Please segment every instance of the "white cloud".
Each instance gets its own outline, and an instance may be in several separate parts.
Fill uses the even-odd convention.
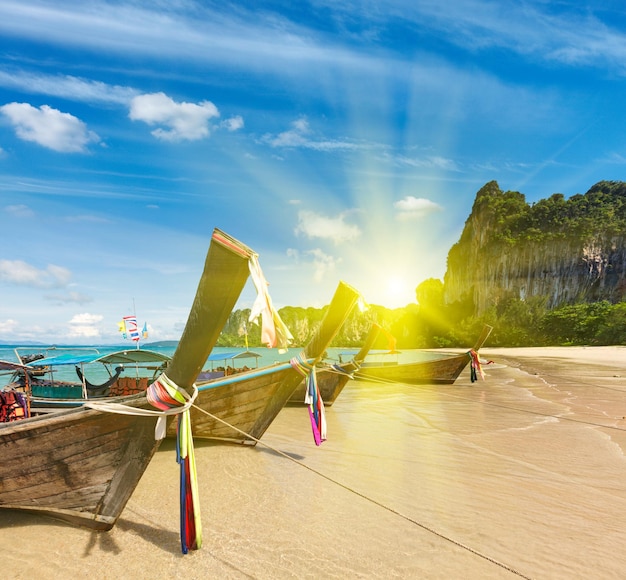
[[[0,333],[14,333],[18,325],[17,321],[10,319],[8,319],[4,321],[0,321]]]
[[[44,147],[60,152],[84,152],[91,142],[99,142],[99,137],[93,132],[88,130],[83,122],[69,113],[64,113],[47,105],[36,108],[27,103],[19,103],[13,102],[0,107],[0,111],[12,124],[18,137],[23,140],[36,143]]]
[[[346,223],[345,218],[345,214],[340,214],[335,217],[329,217],[318,214],[311,211],[300,211],[298,214],[298,225],[295,229],[296,235],[302,234],[311,239],[318,238],[331,240],[336,244],[357,239],[361,235],[361,231],[358,226]]]
[[[219,117],[219,112],[216,106],[208,101],[202,101],[198,104],[184,102],[178,103],[160,91],[159,93],[145,94],[134,97],[131,102],[129,117],[133,120],[142,121],[149,125],[161,125],[151,132],[156,138],[168,141],[197,140],[210,136],[209,121],[215,117]]]
[[[30,218],[34,216],[34,212],[31,208],[26,205],[22,204],[17,204],[15,205],[9,205],[4,208],[5,212],[19,218]]]
[[[313,257],[314,272],[313,277],[315,282],[322,282],[328,275],[333,273],[341,262],[341,258],[338,259],[325,253],[320,249],[315,249],[307,252],[307,254]]]
[[[309,136],[312,132],[306,118],[301,118],[292,122],[290,129],[276,135],[267,134],[263,136],[262,141],[275,148],[301,148],[322,151],[351,150],[359,148],[357,144],[350,142],[338,140],[331,140],[315,139]]]
[[[397,156],[393,158],[397,163],[414,167],[422,168],[441,169],[449,171],[460,171],[455,161],[439,156],[429,156],[422,158],[412,158],[404,156]]]
[[[235,116],[225,120],[221,124],[221,126],[232,132],[236,131],[244,127],[244,119],[240,116]]]
[[[93,301],[92,297],[80,293],[78,292],[72,291],[65,294],[57,294],[46,296],[45,298],[50,301],[60,304],[80,304],[80,305],[89,303]]]
[[[75,315],[69,322],[70,328],[68,335],[71,337],[81,337],[86,338],[99,336],[100,332],[96,325],[103,320],[103,315],[99,315],[84,313]]]
[[[41,94],[90,103],[109,103],[127,105],[138,92],[134,89],[117,85],[108,85],[102,82],[65,75],[49,75],[16,70],[6,70],[0,70],[0,86],[32,94]]]
[[[63,287],[67,285],[72,275],[70,271],[65,268],[54,265],[48,265],[45,270],[39,269],[25,262],[21,261],[0,260],[0,279],[13,284],[27,286],[44,288],[59,287]]]
[[[420,219],[436,211],[442,211],[442,207],[436,203],[424,198],[417,198],[412,196],[408,196],[394,203],[394,207],[396,210],[396,218],[401,221],[407,221]]]
[[[86,313],[82,313],[80,314],[74,315],[70,321],[70,324],[89,325],[95,324],[100,322],[103,320],[103,316],[101,315]]]

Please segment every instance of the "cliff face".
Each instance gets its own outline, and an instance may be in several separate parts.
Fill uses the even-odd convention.
[[[447,304],[461,301],[473,303],[475,313],[479,315],[505,297],[511,296],[525,300],[531,297],[543,297],[548,308],[569,304],[605,300],[615,303],[626,299],[626,184],[621,182],[600,182],[583,195],[577,195],[567,200],[559,193],[530,207],[522,194],[515,192],[502,192],[496,182],[489,182],[477,193],[472,212],[467,220],[459,242],[450,249],[444,282],[444,299]]]

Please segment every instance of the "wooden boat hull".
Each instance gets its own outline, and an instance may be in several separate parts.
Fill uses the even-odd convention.
[[[274,367],[265,368],[258,371],[250,371],[198,386],[199,393],[194,406],[191,410],[192,426],[194,437],[250,444],[256,444],[255,439],[260,439],[287,401],[295,388],[303,378],[288,362]],[[168,427],[168,435],[175,434],[175,421]]]
[[[462,353],[423,351],[424,355],[430,357],[426,360],[399,364],[363,364],[355,373],[355,378],[363,380],[370,380],[396,382],[412,384],[453,384],[462,372],[471,361],[471,351],[478,352],[493,330],[491,326],[485,325],[472,350]]]
[[[73,524],[97,530],[109,530],[114,526],[160,443],[155,437],[156,418],[105,413],[81,407],[27,420],[0,424],[0,463],[2,470],[0,481],[0,508],[27,510],[61,519]],[[145,403],[145,396],[131,398]]]
[[[412,384],[453,384],[471,360],[469,353],[457,354],[459,355],[449,354],[443,355],[435,360],[423,361],[412,363],[373,365],[362,365],[355,373],[355,378],[362,380],[371,380],[397,382]]]
[[[331,406],[339,395],[349,380],[354,379],[354,372],[358,369],[378,337],[382,329],[378,324],[373,323],[363,345],[353,359],[342,364],[327,364],[318,368],[316,378],[321,398],[325,406]],[[304,380],[296,389],[288,401],[289,405],[295,405],[304,404],[307,386]]]

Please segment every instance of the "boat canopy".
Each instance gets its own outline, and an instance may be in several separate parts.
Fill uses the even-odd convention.
[[[242,352],[237,352],[215,353],[211,354],[207,359],[207,362],[224,361],[230,361],[240,359],[249,358],[253,358],[258,359],[263,355],[250,351],[244,351]]]
[[[137,349],[129,349],[131,350],[119,351],[101,356],[94,361],[106,364],[124,364],[143,363],[166,362],[170,361],[171,357],[162,353],[154,351]]]
[[[369,350],[367,355],[394,355],[401,354],[401,351],[384,349],[379,349],[377,350]],[[353,356],[359,353],[359,349],[353,349],[351,350],[343,351],[339,353],[340,358],[341,357]]]
[[[76,354],[68,353],[56,356],[36,360],[29,364],[28,367],[45,367],[67,365],[77,365],[98,362],[104,364],[136,364],[141,363],[168,362],[172,358],[166,355],[155,351],[136,349],[128,349],[130,350],[119,351],[103,355],[99,353],[81,354]]]
[[[252,351],[247,350],[245,351],[237,351],[217,353],[213,353],[209,355],[206,362],[210,364],[211,371],[205,370],[197,377],[201,380],[209,380],[223,376],[224,369],[221,367],[229,367],[231,370],[237,366],[235,361],[241,361],[247,359],[255,359],[255,368],[258,367],[258,360],[262,355]],[[248,370],[246,363],[240,370]],[[215,372],[216,364],[218,369]]]
[[[100,353],[78,354],[67,353],[59,355],[35,360],[27,365],[29,368],[36,367],[45,367],[67,365],[74,365],[92,362],[102,355],[98,354]]]

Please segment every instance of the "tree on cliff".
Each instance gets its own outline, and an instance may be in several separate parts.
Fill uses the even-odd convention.
[[[626,298],[626,183],[602,181],[595,185],[584,195],[577,194],[567,199],[560,192],[529,205],[523,194],[513,191],[502,191],[494,180],[480,189],[459,240],[450,250],[444,282],[444,301],[453,321],[460,326],[470,317],[489,318],[496,329],[489,341],[502,340],[508,344],[538,344],[549,342],[585,341],[595,343],[616,340],[616,333],[607,331],[608,317],[601,318],[592,308],[577,307],[582,304],[592,305],[605,301],[609,311],[620,312],[618,307]],[[569,317],[569,325],[562,323],[573,337],[569,338],[556,327]],[[604,333],[593,324],[594,320],[604,329]],[[552,333],[548,330],[551,324],[555,326]],[[570,312],[565,311],[568,306],[574,309]]]

